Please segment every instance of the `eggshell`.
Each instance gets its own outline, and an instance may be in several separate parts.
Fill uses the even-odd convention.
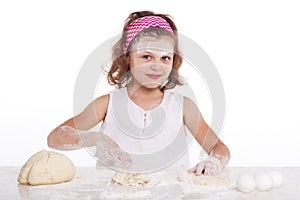
[[[237,180],[237,186],[238,190],[245,193],[249,193],[255,190],[256,186],[256,183],[253,175],[249,174],[243,174],[239,176]]]
[[[267,191],[271,189],[273,184],[273,182],[272,178],[269,174],[264,172],[260,172],[255,175],[256,189],[262,191]]]
[[[267,173],[271,176],[273,184],[272,183],[272,188],[277,188],[282,186],[284,181],[284,177],[283,175],[280,171],[274,170],[272,170]]]

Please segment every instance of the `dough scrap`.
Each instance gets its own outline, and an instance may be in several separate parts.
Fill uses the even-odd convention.
[[[111,181],[114,183],[119,184],[125,186],[143,186],[150,182],[151,180],[150,176],[149,176],[145,174],[131,173],[133,174],[124,173],[120,172],[116,172],[114,176],[112,177]]]
[[[230,178],[222,176],[203,176],[205,175],[198,176],[194,175],[196,174],[191,174],[189,173],[185,170],[181,170],[179,173],[178,177],[178,181],[183,182],[189,182],[195,184],[193,185],[203,186],[214,187],[230,185],[232,181],[231,180]]]
[[[55,184],[69,181],[73,179],[75,175],[75,169],[74,165],[71,160],[64,155],[53,151],[42,150],[38,152],[31,156],[27,162],[23,165],[20,171],[18,178],[18,182],[21,184],[36,185],[40,185]]]

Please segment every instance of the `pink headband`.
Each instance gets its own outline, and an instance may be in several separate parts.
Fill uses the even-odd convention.
[[[169,24],[166,20],[161,17],[157,16],[146,16],[137,19],[131,23],[129,25],[127,28],[127,34],[126,43],[124,47],[124,51],[126,52],[126,49],[127,51],[129,45],[136,35],[142,31],[147,28],[154,27],[159,27],[163,28],[168,31],[173,33],[173,31]]]

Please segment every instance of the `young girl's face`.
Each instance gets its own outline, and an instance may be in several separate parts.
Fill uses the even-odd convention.
[[[149,36],[141,38],[137,43],[132,46],[132,50],[129,54],[129,60],[130,68],[132,75],[132,83],[137,84],[144,87],[151,88],[156,88],[160,86],[167,80],[170,73],[172,69],[174,53],[174,42],[171,38],[166,36],[162,36],[158,38]]]

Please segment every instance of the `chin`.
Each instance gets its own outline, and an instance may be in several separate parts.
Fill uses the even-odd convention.
[[[150,89],[155,89],[160,87],[162,85],[155,83],[147,83],[149,84],[144,84],[143,87]]]

